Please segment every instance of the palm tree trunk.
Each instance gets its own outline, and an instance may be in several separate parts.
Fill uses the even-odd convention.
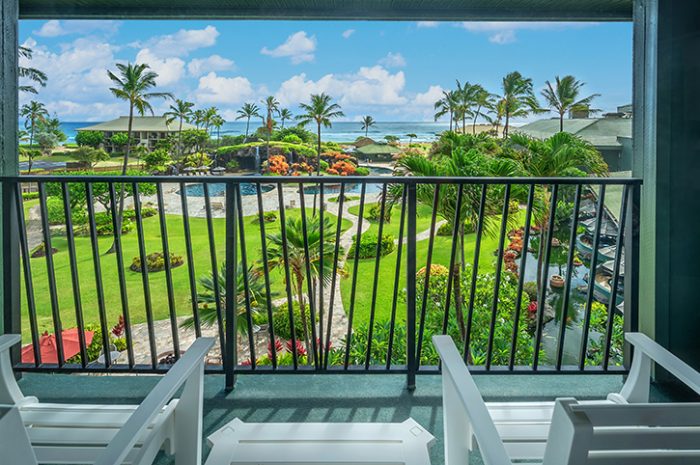
[[[303,278],[300,274],[300,271],[296,273],[297,289],[298,302],[300,309],[300,313],[303,330],[304,340],[307,353],[307,364],[311,364],[313,360],[313,354],[309,336],[308,327],[308,322],[306,314],[306,311],[303,299]],[[294,328],[291,329],[294,331]]]
[[[128,166],[131,144],[133,117],[133,102],[130,106],[127,136],[127,140],[122,168],[122,176],[126,175]],[[122,182],[120,187],[119,198],[119,207],[118,212],[116,212],[116,222],[117,230],[114,232],[121,232],[124,208],[125,194],[125,183]],[[111,247],[107,250],[106,254],[110,254],[115,252],[115,242],[113,241]],[[134,196],[134,203],[139,200]]]
[[[564,122],[564,113],[560,113],[560,132],[563,132],[564,130],[564,126],[563,128]]]
[[[481,106],[477,107],[477,110],[474,117],[472,127],[473,131],[473,135],[477,134],[476,133],[476,123],[479,113],[480,115],[480,110]]]
[[[317,166],[316,175],[320,177],[321,148],[321,123],[317,121]],[[312,215],[315,215],[316,211],[316,205],[317,195],[319,191],[322,187],[320,184],[317,184],[317,187],[314,192],[312,211]]]
[[[180,119],[178,135],[178,153],[179,157],[182,157],[183,152],[182,139],[182,134],[183,118],[181,115]]]
[[[250,117],[247,118],[246,131],[245,136],[246,140],[248,138],[249,130]]]
[[[505,122],[504,126],[503,137],[504,139],[507,138],[509,129],[509,113],[506,113],[505,116]]]
[[[454,112],[450,111],[450,124],[449,131],[452,132],[453,130],[453,113]]]

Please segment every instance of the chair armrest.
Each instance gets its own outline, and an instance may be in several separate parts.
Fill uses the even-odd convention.
[[[621,397],[627,402],[634,403],[645,403],[649,401],[649,396],[652,362],[655,362],[668,371],[700,395],[700,374],[680,359],[642,333],[626,333],[625,338],[635,349],[629,375],[619,394],[612,394],[607,397],[611,400],[616,401]]]
[[[7,351],[13,346],[21,341],[21,336],[17,334],[6,334],[0,336],[0,353]]]
[[[459,437],[464,434],[468,435],[468,431],[458,431],[450,422],[461,427],[471,425],[472,432],[477,441],[484,465],[508,465],[512,464],[482,397],[469,371],[450,336],[443,335],[432,337],[433,343],[442,360],[443,404],[443,415],[445,419],[445,445],[446,463],[453,465],[459,463],[468,463],[468,457],[465,457],[459,447],[452,449],[455,443],[459,442],[463,444],[469,441],[468,437]]]
[[[198,374],[198,369],[203,370],[204,358],[214,344],[214,338],[198,338],[187,350],[184,355],[180,358],[147,396],[111,441],[95,463],[95,465],[110,465],[121,464],[140,436],[167,402],[174,396],[181,386],[187,382],[192,375]]]

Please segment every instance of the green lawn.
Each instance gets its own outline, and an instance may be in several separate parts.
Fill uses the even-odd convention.
[[[391,211],[391,218],[390,222],[384,222],[383,229],[383,234],[390,234],[396,239],[398,239],[400,226],[401,212],[401,205],[394,205]],[[417,232],[420,233],[430,228],[432,208],[427,205],[419,204],[417,207]],[[364,234],[369,234],[376,235],[378,231],[379,221],[370,220],[370,208],[377,203],[372,202],[364,205],[363,218],[370,223],[370,228]],[[359,215],[359,204],[348,208],[350,214]],[[406,233],[406,226],[404,226],[404,238]],[[441,218],[437,217],[436,224]]]
[[[89,237],[76,237],[76,250],[80,291],[85,323],[99,323],[97,293],[91,246]],[[64,329],[75,326],[75,309],[66,237],[62,235],[54,235],[52,239],[52,246],[59,249],[54,258],[60,313]],[[122,312],[116,258],[114,254],[104,255],[112,243],[111,237],[99,237],[100,261],[108,322],[109,327],[114,325]],[[141,274],[128,269],[132,259],[138,255],[137,233],[135,229],[122,238],[129,307],[132,323],[146,322],[145,305]],[[43,257],[30,259],[32,271],[38,323],[40,331],[53,331],[46,261]],[[190,218],[195,273],[197,277],[211,272],[210,249],[205,218]],[[187,263],[172,270],[176,311],[179,316],[191,315],[190,293]],[[149,273],[149,282],[154,319],[168,319],[167,292],[164,272]],[[261,259],[261,246],[260,231],[256,216],[244,217],[246,250],[249,264]],[[182,217],[178,215],[166,215],[170,251],[186,259],[186,253]],[[162,251],[159,216],[143,219],[145,241],[147,253]],[[219,262],[223,261],[225,246],[225,221],[222,217],[213,220],[216,252]],[[282,271],[274,270],[270,273],[272,290],[281,296],[284,288]],[[23,334],[28,337],[29,329],[24,288],[22,298]],[[266,233],[278,232],[280,221],[265,224]],[[287,210],[287,217],[299,216],[301,210]],[[328,213],[327,216],[335,226],[336,217]],[[351,223],[344,219],[343,230],[347,229]],[[24,202],[29,204],[37,200]]]

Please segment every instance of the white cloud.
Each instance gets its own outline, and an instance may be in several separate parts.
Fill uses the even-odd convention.
[[[406,61],[402,54],[397,52],[398,53],[389,52],[385,57],[379,60],[379,64],[383,65],[389,68],[406,67]]]
[[[347,39],[351,37],[356,31],[355,29],[348,29],[344,31],[341,34],[343,38]]]
[[[439,26],[439,22],[435,21],[420,21],[415,24],[419,28],[435,28]]]
[[[195,92],[195,97],[198,103],[205,104],[239,104],[255,96],[255,92],[251,83],[247,78],[238,76],[229,78],[218,76],[215,72],[211,72],[199,79],[198,87]]]
[[[136,62],[141,63],[148,64],[152,70],[158,74],[155,82],[159,85],[166,86],[177,82],[183,77],[185,69],[185,63],[182,59],[175,57],[160,58],[159,56],[153,53],[149,48],[140,50],[136,56]]]
[[[194,59],[189,62],[188,66],[188,70],[191,75],[197,77],[212,71],[222,71],[234,69],[234,63],[233,61],[215,54],[203,59]]]
[[[417,106],[428,106],[432,109],[435,102],[442,98],[444,89],[438,85],[431,85],[426,92],[417,94],[412,102]]]
[[[47,110],[52,114],[58,114],[62,118],[69,120],[92,121],[103,121],[113,119],[126,111],[126,103],[115,101],[111,103],[93,102],[95,103],[80,103],[69,100],[57,100],[55,101],[50,101],[46,103]]]
[[[215,45],[217,39],[220,34],[214,26],[209,25],[202,29],[181,29],[175,33],[153,37],[144,43],[134,43],[132,45],[138,48],[147,48],[154,54],[162,57],[179,56],[185,56],[195,50]]]
[[[262,54],[271,56],[276,58],[289,57],[293,64],[300,64],[298,63],[313,61],[317,43],[315,36],[307,36],[306,31],[298,31],[288,37],[284,43],[273,49],[269,49],[265,46],[261,51]]]
[[[85,35],[92,33],[100,32],[109,35],[116,33],[121,25],[121,21],[101,20],[67,20],[63,21],[55,20],[49,20],[42,25],[40,29],[33,31],[33,34],[40,37],[55,37],[73,34],[78,34]]]
[[[516,31],[521,30],[561,30],[575,28],[583,28],[592,26],[598,23],[570,22],[503,22],[493,21],[491,22],[460,22],[459,26],[471,32],[488,34],[490,42],[501,45],[515,42],[517,39]]]
[[[284,105],[291,105],[308,100],[311,94],[326,93],[330,95],[344,107],[351,108],[363,105],[374,105],[385,106],[406,104],[407,100],[402,94],[405,86],[405,74],[401,71],[393,74],[381,66],[377,65],[372,67],[362,67],[355,73],[347,75],[328,74],[315,81],[308,79],[305,73],[294,76],[282,83],[275,97]]]

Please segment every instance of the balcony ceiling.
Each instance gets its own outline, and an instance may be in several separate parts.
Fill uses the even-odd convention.
[[[103,18],[108,19],[235,19],[385,20],[474,20],[503,21],[530,20],[631,21],[633,0],[19,0],[21,19]]]

